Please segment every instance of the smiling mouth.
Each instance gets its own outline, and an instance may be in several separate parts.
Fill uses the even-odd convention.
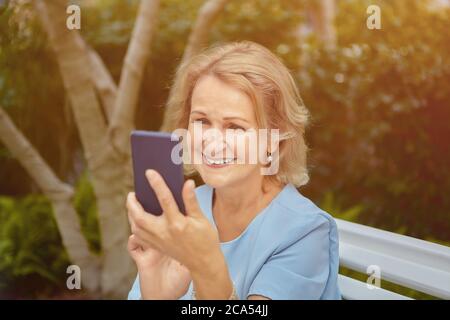
[[[237,159],[235,158],[229,158],[215,159],[208,157],[204,154],[202,154],[206,164],[210,166],[217,167],[222,167],[228,165],[232,163]]]

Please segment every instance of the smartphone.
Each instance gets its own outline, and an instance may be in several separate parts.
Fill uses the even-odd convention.
[[[184,182],[182,156],[181,139],[174,134],[162,132],[144,131],[135,130],[131,134],[131,143],[135,193],[138,200],[146,212],[156,215],[161,215],[163,212],[155,193],[150,185],[145,173],[147,169],[152,169],[158,172],[163,178],[168,187],[171,191],[180,211],[185,215],[184,203],[182,199],[182,190]]]

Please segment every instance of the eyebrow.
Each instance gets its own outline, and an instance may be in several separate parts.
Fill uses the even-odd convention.
[[[229,120],[234,120],[232,119],[239,120],[240,120],[244,122],[249,123],[247,120],[241,117],[235,116],[231,116],[227,117],[224,117],[223,119],[228,121]],[[205,116],[207,115],[204,112],[195,110],[191,112],[191,116],[193,114],[199,114]]]

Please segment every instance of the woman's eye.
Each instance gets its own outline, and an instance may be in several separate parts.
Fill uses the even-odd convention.
[[[237,130],[241,130],[245,131],[246,129],[241,126],[235,124],[231,124],[229,127],[230,129]]]
[[[204,124],[208,124],[208,120],[203,118],[199,118],[201,119],[196,119],[192,120],[192,123],[198,123],[203,125]]]

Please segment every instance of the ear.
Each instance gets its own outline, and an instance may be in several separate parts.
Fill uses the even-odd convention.
[[[275,154],[279,153],[279,149],[281,141],[281,137],[280,130],[278,129],[270,129],[269,141],[268,150],[272,156]]]
[[[281,139],[280,136],[279,129],[269,129],[268,137],[267,150],[267,163],[269,166],[272,161],[276,161],[279,159],[279,155]]]

